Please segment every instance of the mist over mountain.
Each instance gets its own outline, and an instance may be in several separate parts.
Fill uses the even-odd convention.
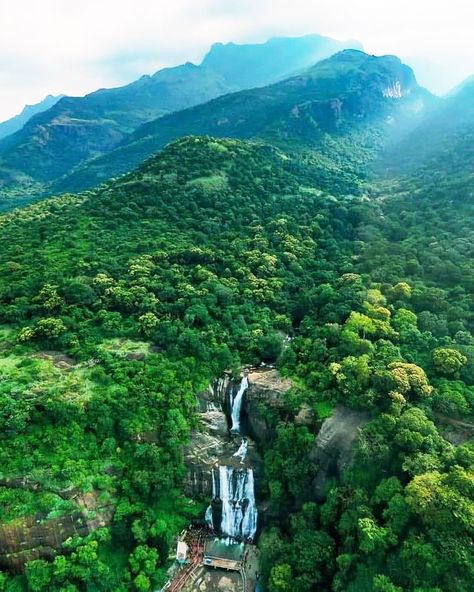
[[[472,592],[474,584],[474,86],[472,76],[445,97],[436,97],[419,85],[414,71],[394,55],[374,56],[355,48],[335,52],[332,40],[312,36],[296,39],[274,39],[260,46],[214,45],[201,66],[186,63],[117,89],[98,91],[82,99],[64,98],[0,142],[0,178],[3,183],[0,220],[0,589],[4,592],[381,592]]]
[[[0,142],[0,187],[20,185],[27,191],[29,185],[34,193],[41,184],[62,176],[84,161],[112,150],[140,125],[165,114],[189,107],[227,93],[245,88],[264,85],[286,77],[344,48],[358,46],[356,42],[339,42],[316,34],[299,38],[284,38],[272,39],[266,43],[249,45],[221,44],[214,45],[199,67],[190,63],[161,70],[151,76],[145,76],[126,86],[113,89],[102,89],[81,98],[65,97],[50,109],[28,121],[24,128]],[[281,58],[275,59],[276,52]]]
[[[318,35],[309,35],[294,39],[290,42],[286,37],[274,38],[263,44],[252,44],[240,45],[232,43],[222,44],[214,44],[200,65],[220,73],[227,81],[232,82],[242,88],[250,88],[267,85],[313,65],[317,62],[344,49],[363,49],[362,45],[357,41],[342,42]]]
[[[429,184],[444,183],[448,180],[461,180],[466,174],[472,178],[474,167],[474,79],[471,77],[442,99],[413,130],[392,146],[377,164],[378,170],[389,176],[398,175],[410,176],[415,173],[423,177],[423,181]]]
[[[270,86],[231,94],[193,108],[157,119],[140,127],[113,152],[88,163],[58,183],[57,190],[74,190],[83,189],[136,167],[142,160],[174,139],[190,134],[242,138],[259,138],[288,148],[313,150],[317,154],[326,175],[332,168],[334,172],[333,182],[338,175],[357,175],[356,169],[363,173],[364,165],[384,143],[385,139],[401,126],[412,125],[435,99],[429,92],[419,87],[412,71],[394,56],[374,57],[357,50],[345,50],[313,66],[301,74]],[[334,160],[341,164],[334,166]]]
[[[0,139],[14,133],[22,128],[34,115],[46,111],[57,103],[64,95],[53,96],[49,94],[44,100],[34,105],[26,105],[20,114],[5,121],[0,123]]]

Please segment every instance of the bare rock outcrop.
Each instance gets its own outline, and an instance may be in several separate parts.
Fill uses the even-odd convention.
[[[283,404],[285,395],[291,388],[292,384],[291,380],[282,377],[278,371],[274,369],[262,369],[258,368],[249,372],[248,377],[249,383],[249,387],[245,395],[244,404],[244,423],[248,432],[253,439],[260,443],[267,442],[273,436],[273,426],[271,418]]]
[[[353,410],[343,407],[337,407],[329,418],[324,421],[317,436],[315,445],[309,456],[309,460],[317,465],[318,471],[313,484],[313,488],[316,499],[321,500],[325,498],[327,481],[331,477],[337,477],[343,480],[344,473],[352,461],[354,446],[358,437],[360,429],[368,420],[368,413]]]
[[[60,552],[64,552],[63,543],[69,538],[75,536],[86,536],[98,528],[110,524],[113,516],[114,508],[112,504],[100,505],[98,492],[91,493],[78,496],[75,500],[77,504],[78,510],[60,517],[48,519],[46,515],[40,514],[18,518],[9,522],[0,524],[0,569],[4,569],[14,573],[21,573],[26,562],[39,558],[52,559]]]

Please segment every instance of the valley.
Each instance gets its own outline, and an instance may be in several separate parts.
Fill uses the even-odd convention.
[[[470,82],[443,99],[420,87],[412,70],[395,56],[372,56],[352,47],[310,63],[322,39],[305,39],[297,61],[292,54],[276,66],[271,59],[274,46],[214,46],[201,66],[185,65],[115,91],[100,91],[84,100],[64,98],[0,144],[0,170],[4,191],[0,228],[0,592],[146,592],[151,590],[217,592],[471,592],[474,579],[474,336],[474,177],[474,93]],[[161,98],[176,96],[182,101],[157,108],[110,124],[91,117],[71,132],[71,120],[63,122],[72,144],[56,143],[50,117],[60,109],[88,109],[96,101],[106,110],[140,87],[144,102],[158,77]],[[253,79],[237,66],[254,50],[261,66]],[[201,81],[211,66],[219,73],[219,87]],[[90,137],[80,155],[74,147],[90,124]],[[40,127],[47,140],[40,149],[33,138]],[[41,191],[21,193],[30,184],[40,183]]]

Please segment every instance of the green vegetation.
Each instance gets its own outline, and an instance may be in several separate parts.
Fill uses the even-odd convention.
[[[245,139],[259,139],[273,144],[298,155],[294,163],[296,170],[304,167],[306,176],[311,172],[311,182],[319,188],[323,187],[332,193],[359,193],[366,176],[367,165],[399,127],[413,126],[420,119],[420,109],[433,103],[436,99],[418,86],[412,71],[393,56],[374,57],[357,50],[346,50],[318,63],[304,73],[269,86],[229,94],[206,103],[153,120],[141,126],[131,134],[115,149],[100,157],[90,160],[53,185],[55,191],[76,191],[85,189],[130,170],[175,139],[192,134]],[[397,82],[401,85],[402,96],[394,98],[390,95]]]
[[[59,580],[44,559],[35,561],[26,573],[31,589],[59,589],[67,583],[82,589],[86,580],[93,589],[146,588],[160,583],[174,537],[189,517],[202,514],[202,508],[181,496],[183,469],[181,447],[195,421],[195,393],[226,368],[265,359],[272,362],[281,353],[281,331],[292,331],[292,317],[298,324],[306,313],[299,298],[304,289],[316,290],[321,281],[336,281],[339,266],[351,271],[352,265],[343,248],[352,238],[350,228],[332,228],[338,201],[319,192],[300,191],[297,177],[283,166],[289,159],[273,148],[193,138],[176,143],[133,174],[110,187],[78,197],[66,196],[3,216],[0,250],[2,316],[5,360],[3,397],[2,470],[7,505],[4,525],[36,511],[52,518],[70,512],[77,498],[68,493],[99,496],[103,507],[92,511],[104,513],[104,504],[116,508],[112,524],[73,544],[88,546],[95,572],[75,568],[80,556],[63,542],[66,566]],[[118,548],[133,554],[141,544],[160,551],[153,566],[134,575],[127,563],[115,572],[95,559]],[[26,490],[17,482],[26,479]]]
[[[318,61],[348,47],[360,47],[356,41],[342,42],[317,35],[301,37],[272,39],[265,43],[252,45],[214,44],[201,64],[197,65],[188,62],[180,66],[162,69],[150,76],[145,75],[128,85],[110,89],[102,89],[82,97],[64,97],[58,102],[50,102],[51,108],[39,110],[34,118],[35,108],[30,108],[26,117],[18,118],[0,125],[0,213],[55,193],[58,184],[52,191],[50,184],[89,160],[93,162],[99,157],[122,145],[139,126],[169,113],[188,108],[228,93],[269,84],[308,68]],[[140,159],[126,162],[121,172],[127,172],[139,164],[144,157],[153,154],[149,152]],[[61,192],[67,184],[67,190],[76,190],[78,184],[61,183]],[[95,180],[91,177],[80,189],[93,186]],[[102,174],[96,181],[101,183],[108,178]],[[277,50],[280,59],[273,59]]]
[[[472,250],[474,215],[468,174],[420,185],[418,177],[372,183],[369,195],[353,195],[353,178],[340,175],[334,195],[327,191],[332,173],[325,177],[313,163],[320,153],[304,154],[258,143],[190,136],[175,142],[136,171],[96,190],[39,203],[0,217],[0,503],[1,536],[19,531],[31,516],[45,526],[61,519],[65,535],[54,557],[32,555],[23,574],[0,576],[0,590],[65,591],[152,590],[163,584],[176,533],[191,519],[202,517],[205,502],[184,497],[182,446],[197,423],[195,394],[225,369],[269,361],[295,381],[281,408],[266,414],[274,435],[263,444],[265,479],[259,494],[267,505],[267,525],[260,539],[263,585],[271,592],[330,590],[334,592],[471,592],[474,579],[474,443],[462,432],[448,438],[446,427],[474,425],[474,318]],[[363,412],[365,419],[345,475],[330,475],[322,499],[314,494],[318,467],[311,459],[319,427],[338,405]],[[360,152],[337,170],[355,171]],[[19,558],[0,550],[0,560],[11,565]],[[311,412],[298,421],[302,409]]]

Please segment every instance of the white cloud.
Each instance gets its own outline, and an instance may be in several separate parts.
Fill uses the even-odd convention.
[[[342,39],[355,38],[363,43],[367,51],[375,53],[395,53],[414,63],[438,65],[435,79],[429,76],[430,68],[423,69],[426,78],[420,81],[436,86],[436,90],[444,91],[474,70],[474,47],[471,41],[474,10],[471,0],[453,0],[449,2],[418,0],[311,0],[165,0],[3,0],[0,10],[0,87],[2,91],[0,106],[0,120],[17,113],[26,102],[36,102],[49,93],[83,94],[101,87],[123,84],[145,73],[150,73],[165,65],[173,65],[188,60],[199,61],[210,44],[216,41],[262,41],[273,35],[297,35],[316,32]]]

